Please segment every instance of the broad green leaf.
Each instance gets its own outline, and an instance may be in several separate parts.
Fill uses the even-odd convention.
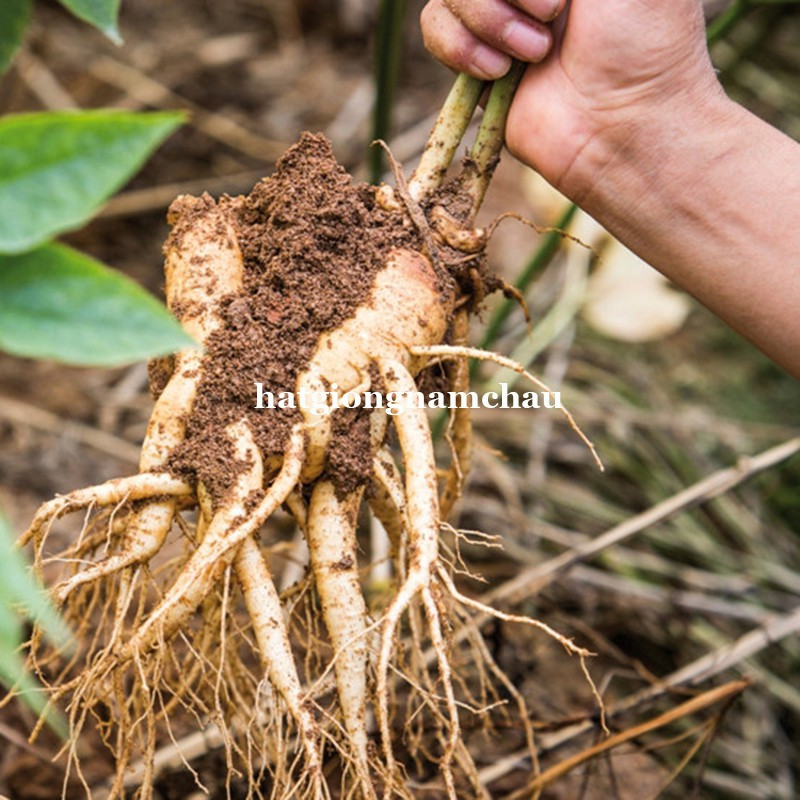
[[[30,20],[31,10],[31,0],[1,0],[0,5],[0,74],[7,69],[23,39],[27,27]]]
[[[26,561],[21,552],[15,548],[12,533],[4,516],[0,511],[0,589],[0,605],[9,606],[14,603],[24,610],[26,617],[37,621],[53,643],[64,646],[70,639],[69,631],[48,600],[44,592],[30,575]],[[0,631],[9,631],[0,624]]]
[[[183,114],[173,112],[141,113],[117,111],[87,111],[10,115],[0,120],[0,253],[18,253],[28,250],[62,232],[79,227],[94,214],[109,197],[134,174],[153,150],[182,122]]]
[[[38,713],[44,712],[47,705],[43,690],[27,672],[22,658],[18,651],[22,641],[22,617],[37,622],[54,643],[66,647],[70,642],[70,635],[67,628],[50,604],[43,591],[29,573],[27,565],[20,552],[14,548],[12,534],[4,516],[0,512],[0,682],[14,689],[15,694]],[[66,723],[60,715],[49,710],[48,721],[55,730],[65,737],[67,733]]]
[[[121,40],[117,26],[117,22],[120,0],[60,0],[61,4],[79,18],[93,25],[103,32],[115,43],[120,44]]]
[[[14,604],[5,597],[2,589],[0,589],[0,685],[4,685],[10,689],[35,712],[40,714],[45,710],[46,702],[42,688],[31,676],[26,669],[24,661],[19,651],[22,642],[23,628],[19,613]],[[65,733],[65,728],[56,721],[60,733]]]
[[[0,257],[0,347],[15,355],[38,358],[49,358],[79,365],[112,366],[166,354],[196,344],[161,304],[136,283],[92,259],[64,245],[48,244],[27,253]]]

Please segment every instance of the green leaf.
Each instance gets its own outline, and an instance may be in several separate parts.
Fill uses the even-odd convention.
[[[21,43],[30,20],[31,12],[31,0],[1,0],[0,5],[0,73],[4,72],[8,67]]]
[[[31,576],[22,554],[14,547],[12,533],[5,518],[0,512],[0,682],[14,689],[15,694],[38,713],[45,712],[47,704],[42,688],[27,672],[23,660],[17,651],[22,642],[23,629],[21,620],[22,616],[37,622],[52,641],[59,646],[68,647],[70,643],[70,632],[51,605],[43,591]],[[63,717],[50,709],[47,714],[49,723],[62,737],[66,737],[68,730]]]
[[[117,26],[117,22],[120,0],[60,0],[61,4],[79,18],[93,25],[103,32],[115,43],[120,44],[121,40]]]
[[[54,610],[43,591],[29,573],[27,563],[21,552],[14,545],[12,533],[4,515],[0,512],[0,606],[9,607],[12,603],[20,606],[27,617],[37,622],[55,645],[66,646],[70,639],[69,631],[59,616]],[[9,629],[0,624],[0,630],[7,634]]]
[[[79,365],[112,366],[170,353],[196,344],[161,304],[133,281],[75,250],[59,244],[48,244],[24,254],[0,257],[0,348],[19,356],[53,359]]]
[[[28,250],[62,232],[79,227],[94,214],[109,197],[135,173],[149,155],[183,120],[183,115],[175,112],[140,113],[117,111],[87,111],[10,115],[0,120],[0,252],[16,253]]]

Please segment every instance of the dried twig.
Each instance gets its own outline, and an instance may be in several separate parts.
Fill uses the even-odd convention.
[[[15,69],[28,88],[47,110],[56,110],[75,109],[79,107],[77,102],[48,66],[28,49],[24,48],[16,57]]]
[[[650,703],[681,687],[694,686],[719,674],[784,638],[800,632],[800,605],[790,613],[774,617],[767,623],[751,630],[735,641],[705,655],[671,674],[658,683],[633,694],[607,711],[607,718],[612,719]],[[592,720],[586,720],[551,734],[541,735],[539,739],[541,752],[553,750],[585,732],[595,729],[596,723]]]
[[[121,438],[74,420],[67,420],[51,412],[24,402],[0,396],[0,417],[17,425],[30,427],[50,434],[68,438],[125,462],[138,464],[140,451],[137,446]]]
[[[146,105],[157,107],[171,106],[188,110],[192,113],[191,124],[206,135],[260,161],[273,161],[287,148],[288,144],[270,139],[244,127],[225,115],[210,111],[199,106],[132,66],[104,56],[99,58],[90,65],[89,71],[94,77],[127,93]]]
[[[532,779],[522,791],[511,795],[508,800],[518,800],[540,790],[568,773],[575,768],[623,744],[697,713],[711,706],[731,701],[750,686],[750,680],[737,680],[709,690],[651,719],[613,735],[559,762]],[[504,762],[501,769],[501,764],[493,765],[480,773],[481,781],[487,784],[500,777],[508,770]]]
[[[111,199],[98,216],[102,218],[108,218],[132,216],[166,209],[176,197],[184,194],[197,195],[207,192],[215,196],[226,193],[235,194],[246,191],[263,176],[263,170],[251,170],[218,177],[209,177],[160,185],[126,192]]]
[[[501,601],[512,603],[542,590],[574,565],[586,561],[603,551],[628,539],[644,530],[700,503],[709,500],[734,488],[751,477],[790,458],[800,451],[800,437],[796,437],[752,457],[742,456],[735,466],[718,471],[662,502],[612,528],[603,534],[546,562],[523,571],[519,575],[486,594],[482,600],[491,605]]]
[[[632,695],[620,703],[606,709],[606,718],[609,722],[625,714],[648,705],[681,687],[694,686],[719,674],[784,638],[800,632],[800,605],[789,614],[773,617],[769,622],[750,631],[735,641],[707,654],[668,676],[658,683]],[[597,722],[591,718],[549,734],[539,734],[538,739],[540,755],[555,750],[580,736],[597,729]],[[516,768],[529,757],[525,750],[508,756],[481,773],[481,780],[486,783],[496,780]],[[707,693],[698,698],[694,698],[644,726],[651,725],[669,715],[669,721],[700,709],[690,704],[699,703],[713,694]],[[613,740],[613,747],[625,740],[615,741],[620,737],[633,738],[642,734],[641,726],[637,726],[598,745],[598,753],[608,749],[607,742]],[[711,692],[721,692],[727,688],[735,695],[731,687],[741,686],[736,693],[742,691],[751,681],[743,680],[728,684]],[[590,748],[578,756],[586,754],[596,748]],[[551,769],[556,770],[562,768],[560,763]],[[549,782],[564,773],[558,772]],[[563,764],[571,763],[568,758]],[[667,723],[662,721],[657,727]],[[581,758],[579,764],[587,759]]]

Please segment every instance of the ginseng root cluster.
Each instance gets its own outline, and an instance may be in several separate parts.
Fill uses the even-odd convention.
[[[65,703],[76,736],[90,717],[117,761],[112,797],[126,794],[126,771],[136,759],[145,764],[140,796],[150,796],[148,777],[156,750],[174,735],[169,722],[181,716],[222,730],[230,772],[246,774],[252,794],[278,797],[413,796],[397,755],[434,766],[442,793],[450,797],[486,796],[462,734],[462,719],[502,695],[516,708],[533,747],[523,701],[495,665],[470,617],[492,611],[461,594],[454,581],[455,557],[441,549],[440,532],[469,467],[471,440],[468,410],[456,410],[450,422],[451,465],[443,474],[437,473],[429,422],[423,410],[410,407],[395,415],[356,407],[321,416],[301,407],[255,409],[255,381],[270,391],[413,392],[427,380],[459,391],[467,388],[467,316],[492,283],[485,276],[483,251],[469,231],[459,229],[458,192],[414,200],[400,179],[394,192],[353,184],[321,136],[305,135],[247,198],[180,197],[170,208],[172,231],[164,249],[167,305],[201,346],[151,363],[151,385],[156,401],[142,450],[139,474],[61,496],[42,506],[22,541],[32,541],[39,568],[57,559],[65,571],[52,593],[79,633],[79,652],[65,657],[33,638],[31,659],[56,700]],[[389,533],[394,582],[383,605],[367,608],[357,533],[359,510],[366,505]],[[290,520],[302,534],[310,558],[306,575],[279,594],[277,580],[291,550],[284,534]],[[82,533],[65,554],[50,555],[47,536],[56,517],[86,508]],[[454,677],[454,665],[466,652],[481,666],[470,680]],[[560,637],[562,644],[582,658],[586,653]]]

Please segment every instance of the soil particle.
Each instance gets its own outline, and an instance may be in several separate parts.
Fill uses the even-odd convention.
[[[370,412],[362,409],[339,409],[332,418],[332,444],[328,451],[326,461],[326,470],[332,482],[338,499],[342,499],[356,489],[367,484],[372,477],[372,457],[370,437]]]
[[[420,392],[427,395],[433,392],[448,392],[452,389],[450,378],[451,367],[444,363],[437,363],[432,366],[428,367],[420,372],[416,379],[417,386]]]
[[[148,361],[147,368],[148,378],[151,395],[154,400],[160,396],[173,374],[175,361],[173,356],[165,356],[163,357],[155,358]]]
[[[206,430],[203,436],[188,437],[169,462],[172,471],[181,475],[192,483],[202,480],[216,508],[221,499],[226,496],[240,474],[252,465],[238,459],[235,450],[234,444],[226,434],[223,428],[212,426]]]
[[[347,554],[341,559],[333,564],[332,565],[332,569],[339,572],[346,571],[352,569],[355,563],[354,557],[350,554]]]
[[[255,409],[255,382],[262,382],[264,392],[294,392],[298,376],[311,357],[321,334],[335,328],[352,315],[370,293],[375,277],[394,247],[420,248],[419,234],[404,216],[385,211],[374,202],[374,187],[355,183],[335,159],[329,142],[322,135],[306,134],[278,160],[275,173],[257,184],[249,196],[219,200],[231,212],[244,259],[244,287],[241,295],[223,300],[221,313],[227,324],[207,340],[204,373],[184,444],[177,449],[169,465],[174,472],[202,480],[215,498],[236,478],[224,470],[231,451],[222,430],[232,422],[247,418],[263,456],[283,453],[291,426],[300,414],[295,408]],[[338,492],[348,492],[367,479],[371,463],[367,416],[338,414],[328,464]],[[188,210],[181,206],[180,225],[186,224]]]

